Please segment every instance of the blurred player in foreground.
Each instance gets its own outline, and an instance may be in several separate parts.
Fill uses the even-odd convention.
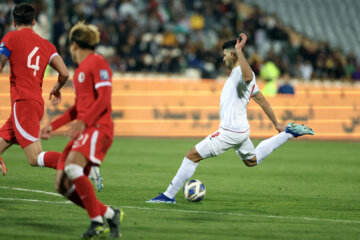
[[[61,99],[61,95],[60,90],[67,80],[69,75],[68,70],[56,49],[52,44],[35,33],[32,29],[35,23],[35,12],[33,7],[28,4],[20,4],[15,6],[13,12],[15,31],[10,32],[5,35],[1,41],[0,46],[0,73],[9,59],[11,72],[10,76],[11,114],[7,121],[0,130],[0,155],[9,147],[13,144],[19,144],[22,148],[31,166],[38,166],[56,168],[56,166],[61,154],[57,152],[43,152],[39,137],[40,129],[40,121],[42,118],[44,110],[44,102],[42,96],[42,88],[44,72],[48,64],[58,72],[58,80],[52,89],[49,96],[49,100],[53,99],[54,104],[60,103]],[[6,168],[5,163],[0,156],[0,168],[5,176]]]
[[[224,61],[228,68],[232,70],[230,75],[223,87],[220,99],[220,128],[214,133],[208,136],[189,151],[183,161],[177,173],[165,192],[154,198],[146,201],[152,203],[175,203],[175,196],[184,184],[194,173],[198,165],[200,160],[220,155],[230,148],[234,149],[238,156],[242,159],[246,166],[251,167],[258,165],[267,156],[272,152],[290,139],[307,134],[313,135],[315,133],[306,126],[290,123],[285,127],[279,124],[273,111],[270,105],[259,90],[256,83],[255,76],[244,56],[242,50],[246,42],[247,38],[245,34],[241,34],[237,40],[229,41],[223,45]],[[250,133],[250,129],[247,117],[247,107],[251,97],[259,105],[272,122],[279,134],[263,141],[255,148],[249,137]]]
[[[70,109],[61,116],[42,129],[41,134],[41,138],[49,139],[51,132],[68,123],[73,120],[76,120],[68,130],[68,134],[72,140],[68,143],[63,152],[57,167],[56,185],[57,191],[76,204],[86,209],[91,220],[90,228],[81,236],[88,238],[105,235],[109,230],[105,225],[103,221],[103,217],[106,219],[110,228],[110,238],[119,238],[119,227],[123,214],[121,210],[106,206],[97,199],[96,195],[88,176],[91,165],[99,166],[102,162],[113,141],[113,125],[111,113],[111,98],[112,92],[111,71],[109,65],[103,57],[94,52],[95,46],[100,42],[100,34],[96,26],[92,25],[87,25],[80,21],[71,29],[69,38],[71,43],[70,50],[73,61],[78,65],[73,77],[73,84],[76,96],[75,103]]]

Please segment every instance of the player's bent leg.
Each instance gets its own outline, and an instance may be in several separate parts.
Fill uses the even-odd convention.
[[[4,139],[0,137],[0,155],[6,151],[12,144],[11,142],[7,141]]]
[[[33,166],[39,166],[38,161],[39,154],[42,152],[42,148],[41,143],[40,141],[37,141],[30,144],[24,148],[23,149],[26,156],[30,165]]]
[[[82,153],[73,151],[69,153],[64,170],[67,176],[70,180],[74,182],[75,188],[81,199],[88,214],[91,219],[91,223],[87,231],[82,234],[82,238],[90,238],[103,235],[105,230],[103,220],[100,214],[100,211],[97,205],[97,200],[92,185],[90,181],[86,175],[84,175],[84,168],[88,163],[88,161]]]
[[[172,204],[176,203],[175,196],[184,184],[194,173],[198,165],[198,162],[203,159],[201,155],[200,155],[197,150],[194,146],[186,155],[186,157],[184,157],[183,161],[175,176],[165,192],[164,193],[160,193],[158,196],[147,201],[145,202],[152,203],[172,203]]]
[[[102,215],[106,218],[109,224],[111,233],[110,232],[110,237],[117,238],[119,235],[119,226],[120,222],[121,214],[120,210],[110,208],[101,203],[96,197],[95,192],[89,179],[84,173],[84,169],[89,163],[89,161],[81,152],[71,151],[66,161],[65,172],[68,178],[74,183],[76,192],[77,192],[79,197],[82,201],[84,207],[87,211],[90,218],[91,218],[91,222],[90,226],[86,232],[82,236],[85,238],[91,238],[95,236],[102,236],[110,230],[104,226]]]
[[[243,160],[244,164],[248,167],[253,167],[257,165],[257,163],[256,156],[255,156],[252,158],[247,160]]]
[[[68,190],[65,183],[65,178],[66,176],[63,170],[57,170],[56,173],[55,187],[56,191],[62,195],[64,195],[67,191]]]
[[[75,187],[73,183],[67,176],[63,170],[57,170],[56,176],[56,180],[55,185],[56,191],[75,204],[83,208],[84,208],[82,201],[79,196],[75,190]]]
[[[202,160],[203,159],[201,155],[200,155],[196,149],[196,147],[194,147],[186,154],[186,158],[187,158],[193,162],[196,163]]]
[[[40,141],[36,141],[36,142],[30,144],[23,149],[28,160],[30,165],[33,166],[47,167],[51,168],[56,169],[57,163],[61,156],[61,153],[52,151],[44,152],[42,149],[41,143]]]
[[[0,137],[0,173],[1,171],[4,176],[5,176],[7,172],[7,170],[6,165],[4,160],[2,159],[1,154],[6,151],[7,147],[8,148],[13,144]]]

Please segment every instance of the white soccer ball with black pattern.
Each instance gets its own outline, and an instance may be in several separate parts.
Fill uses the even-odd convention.
[[[204,197],[206,193],[206,189],[203,183],[199,180],[189,180],[184,186],[183,191],[185,199],[192,202],[197,202],[201,201]]]

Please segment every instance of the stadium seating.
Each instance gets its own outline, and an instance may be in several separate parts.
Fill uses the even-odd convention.
[[[360,58],[360,49],[359,45],[360,37],[360,21],[358,21],[358,11],[360,8],[360,1],[356,0],[344,0],[340,1],[326,0],[274,0],[270,1],[266,0],[244,0],[244,2],[250,4],[258,6],[264,11],[270,14],[275,14],[282,23],[292,28],[296,31],[312,39],[320,41],[329,42],[331,47],[340,48],[346,53],[354,52],[358,59]]]

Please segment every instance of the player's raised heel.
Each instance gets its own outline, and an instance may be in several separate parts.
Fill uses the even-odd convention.
[[[297,137],[305,135],[313,135],[315,134],[313,130],[307,126],[305,125],[301,125],[293,123],[288,123],[287,128],[286,126],[285,132],[292,134],[295,137]]]
[[[176,203],[175,198],[169,198],[162,193],[159,193],[159,196],[156,197],[145,202],[150,203],[169,203],[173,204]]]
[[[124,213],[122,209],[113,209],[115,213],[112,219],[107,219],[108,224],[110,228],[110,239],[113,239],[118,238],[121,236],[120,231],[120,223],[122,222],[124,215]]]
[[[107,232],[108,234],[109,230],[104,224],[92,221],[91,222],[90,226],[86,232],[81,235],[82,238],[85,239],[93,239],[99,237],[104,237]]]
[[[0,173],[1,171],[3,176],[4,175],[5,176],[7,172],[6,164],[5,163],[1,157],[0,158]]]

